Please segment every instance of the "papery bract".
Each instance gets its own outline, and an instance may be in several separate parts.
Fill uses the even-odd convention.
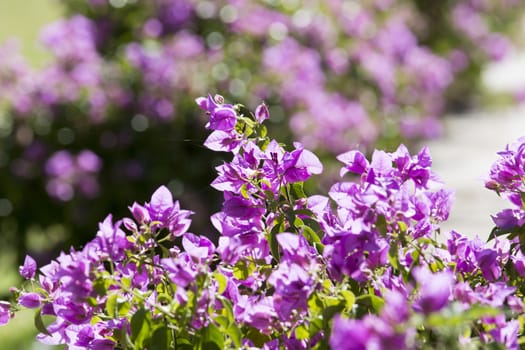
[[[24,260],[24,264],[19,268],[20,275],[26,279],[32,279],[34,278],[37,267],[36,261],[30,256],[28,255],[27,254]]]
[[[32,309],[35,308],[39,307],[41,304],[41,298],[39,294],[32,292],[28,293],[22,293],[19,297],[18,302],[21,306]]]
[[[6,325],[10,320],[12,316],[11,308],[11,304],[8,302],[4,301],[0,301],[0,325]]]

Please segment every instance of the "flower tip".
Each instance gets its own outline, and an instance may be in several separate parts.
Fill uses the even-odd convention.
[[[27,255],[26,256],[24,262],[22,266],[20,266],[19,271],[22,277],[26,279],[31,279],[34,277],[36,270],[37,266],[36,262],[31,256]]]
[[[172,195],[170,191],[166,186],[162,185],[153,193],[151,200],[151,204],[165,204],[171,206],[173,203],[173,199]]]
[[[208,102],[207,104],[208,98],[206,97],[199,97],[195,99],[196,104],[202,109],[205,110],[207,110]]]
[[[215,94],[213,99],[216,103],[221,105],[224,104],[225,99],[224,98],[222,95],[216,94]]]
[[[269,112],[268,108],[264,102],[255,108],[255,117],[256,121],[260,124],[269,118]]]

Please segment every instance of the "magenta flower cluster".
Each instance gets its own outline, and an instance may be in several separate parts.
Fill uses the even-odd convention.
[[[242,105],[226,103],[221,95],[197,98],[197,105],[207,113],[210,134],[204,144],[212,150],[232,153],[233,158],[216,168],[218,174],[211,186],[223,193],[222,209],[210,218],[221,235],[217,244],[206,237],[189,232],[192,212],[182,209],[165,185],[157,189],[146,204],[132,203],[129,216],[115,221],[110,214],[100,225],[95,237],[80,250],[73,249],[38,269],[35,260],[28,255],[19,271],[26,281],[21,288],[12,288],[13,302],[0,301],[0,324],[6,324],[20,308],[35,309],[39,341],[48,344],[65,344],[68,349],[168,349],[179,348],[218,349],[432,349],[446,347],[519,349],[519,339],[523,336],[525,259],[522,249],[522,222],[497,226],[489,243],[451,231],[440,241],[440,223],[447,219],[452,201],[452,191],[446,190],[431,169],[431,157],[427,148],[412,156],[403,145],[391,154],[377,149],[369,160],[357,149],[338,155],[344,180],[334,184],[327,195],[305,195],[303,183],[324,170],[317,156],[297,142],[290,149],[268,137],[263,122],[269,118],[268,106],[261,104],[252,113]],[[513,205],[523,192],[523,139],[508,147],[493,166],[486,186],[508,195]],[[523,205],[513,211],[523,212]]]
[[[506,149],[498,153],[500,158],[492,165],[489,175],[485,183],[487,188],[495,191],[512,203],[512,208],[505,209],[493,216],[493,219],[497,227],[493,233],[499,234],[505,232],[520,230],[525,224],[525,214],[524,210],[525,206],[525,138],[522,137],[514,143],[507,145]]]

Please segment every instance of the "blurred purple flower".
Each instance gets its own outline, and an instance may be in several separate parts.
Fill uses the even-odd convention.
[[[365,350],[373,348],[380,349],[377,339],[373,339],[373,333],[365,324],[365,323],[358,320],[352,320],[354,319],[347,320],[337,315],[334,321],[330,341],[330,346],[334,349],[357,350]]]
[[[505,346],[505,349],[513,350],[517,350],[520,348],[518,340],[520,332],[520,323],[518,319],[514,319],[504,323],[504,325],[499,325],[490,330],[490,333],[496,342],[500,344]]]
[[[82,150],[77,156],[76,160],[78,167],[82,170],[86,172],[93,172],[91,173],[97,172],[101,169],[102,165],[101,159],[93,152],[89,150]]]
[[[101,160],[94,152],[85,149],[75,156],[68,151],[62,150],[53,154],[46,162],[46,171],[49,177],[46,187],[47,192],[52,196],[62,201],[69,201],[74,197],[76,189],[85,196],[89,198],[95,197],[99,191],[99,185],[96,176],[103,166]]]
[[[10,308],[11,306],[9,302],[4,301],[0,301],[0,325],[6,325],[12,317],[12,312],[11,314]]]
[[[454,280],[452,273],[449,271],[444,271],[433,273],[426,267],[415,267],[412,271],[412,273],[419,286],[419,294],[413,305],[414,310],[427,314],[439,311],[449,303],[449,300],[453,286]]]

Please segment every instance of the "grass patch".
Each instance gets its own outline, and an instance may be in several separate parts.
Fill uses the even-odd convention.
[[[42,27],[51,22],[61,17],[61,8],[58,0],[0,0],[0,44],[10,38],[18,38],[22,45],[22,52],[31,64],[38,66],[42,65],[49,57],[49,53],[45,50],[39,42],[39,33]]]

